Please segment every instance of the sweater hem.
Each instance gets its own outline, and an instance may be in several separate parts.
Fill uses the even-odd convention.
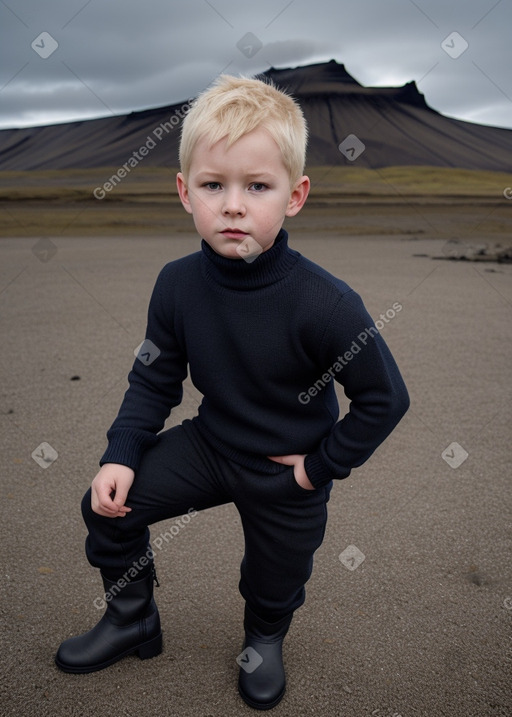
[[[282,464],[276,462],[262,455],[241,451],[223,442],[214,436],[197,417],[191,420],[201,436],[211,448],[229,460],[239,465],[249,469],[271,475],[275,475],[282,472],[283,468]]]

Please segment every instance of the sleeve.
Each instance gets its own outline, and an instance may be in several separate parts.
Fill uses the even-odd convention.
[[[312,484],[317,488],[333,480],[348,477],[352,469],[364,463],[392,431],[409,408],[409,395],[395,360],[357,293],[351,290],[342,296],[327,328],[323,344],[323,363],[327,370],[331,369],[336,381],[341,384],[350,403],[348,413],[334,425],[331,431],[321,442],[317,450],[307,455],[305,461],[305,470]]]
[[[100,465],[107,463],[121,463],[137,471],[143,452],[157,441],[157,434],[163,427],[172,409],[181,403],[183,392],[182,384],[187,375],[187,363],[186,354],[176,337],[175,316],[175,306],[172,274],[168,269],[173,265],[166,265],[158,277],[149,303],[146,334],[128,377],[129,385],[117,416],[107,434],[108,446],[100,461]]]

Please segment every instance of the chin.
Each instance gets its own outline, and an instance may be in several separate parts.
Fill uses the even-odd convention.
[[[241,259],[241,258],[237,251],[238,244],[235,243],[231,244],[220,244],[216,242],[211,242],[205,239],[215,253],[225,258],[236,259]]]
[[[226,258],[238,260],[242,260],[242,256],[238,253],[237,248],[238,247],[235,247],[227,249],[221,253]]]

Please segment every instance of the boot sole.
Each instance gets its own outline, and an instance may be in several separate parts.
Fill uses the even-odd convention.
[[[161,653],[163,644],[162,631],[156,637],[134,648],[131,648],[109,660],[97,665],[79,667],[71,666],[60,662],[56,656],[55,661],[58,668],[67,673],[81,674],[95,672],[103,669],[132,654],[137,654],[139,658],[143,660],[155,657]]]
[[[238,687],[238,691],[241,697],[246,704],[255,709],[261,710],[263,711],[272,709],[280,703],[284,696],[286,690],[284,689],[277,698],[270,703],[262,703],[256,702],[246,696],[239,685]]]

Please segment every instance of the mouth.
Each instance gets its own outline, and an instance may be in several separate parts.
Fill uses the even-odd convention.
[[[228,228],[220,232],[226,237],[232,239],[243,239],[249,235],[245,232],[237,228]]]

